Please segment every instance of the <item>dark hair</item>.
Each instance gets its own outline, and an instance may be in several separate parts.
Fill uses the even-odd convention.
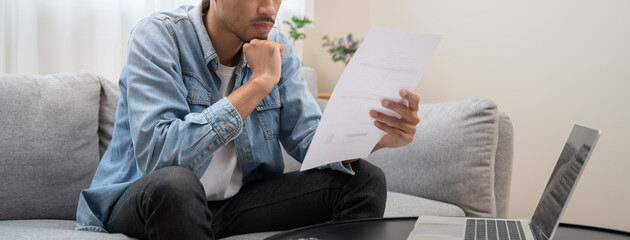
[[[202,0],[202,12],[207,12],[210,6],[210,0]]]

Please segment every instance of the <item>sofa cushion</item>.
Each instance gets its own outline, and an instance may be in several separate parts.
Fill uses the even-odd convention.
[[[99,140],[98,131],[101,84],[96,76],[88,73],[58,74],[42,76],[17,74],[0,75],[0,115],[3,121],[4,127],[0,129],[0,201],[0,219],[28,219],[37,218],[74,219],[80,190],[88,187],[99,160]]]
[[[81,240],[85,239],[96,240],[124,240],[133,239],[121,234],[111,234],[96,232],[74,230],[76,222],[72,220],[9,220],[7,221],[0,221],[0,239],[11,239],[15,240],[24,239],[35,239],[58,240]]]
[[[495,104],[490,100],[469,100],[465,101],[432,104],[421,104],[419,108],[420,121],[413,142],[406,146],[394,149],[383,149],[371,154],[368,160],[383,169],[387,179],[388,190],[454,204],[462,208],[467,216],[487,217],[496,215],[496,209],[494,187],[494,162],[498,138],[497,109]]]

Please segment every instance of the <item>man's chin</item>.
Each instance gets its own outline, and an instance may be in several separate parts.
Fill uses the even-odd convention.
[[[251,39],[267,40],[268,38],[268,36],[263,36],[265,37],[261,36],[259,37],[255,37]]]
[[[246,43],[247,43],[254,39],[263,40],[268,40],[268,36],[266,35],[264,36],[256,36],[252,37],[245,41],[242,41]]]
[[[247,35],[249,34],[241,34],[235,33],[235,34],[241,41],[245,43],[249,43],[251,40],[256,39],[263,40],[267,40],[268,38],[268,33],[262,33]]]

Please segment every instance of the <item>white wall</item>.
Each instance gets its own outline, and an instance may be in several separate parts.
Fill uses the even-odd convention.
[[[578,123],[601,129],[603,133],[566,211],[561,221],[630,231],[630,185],[630,157],[628,153],[630,132],[630,64],[630,1],[624,0],[595,1],[591,0],[517,1],[481,0],[477,1],[403,0],[340,1],[318,0],[316,4],[317,24],[337,22],[336,31],[358,31],[364,34],[371,24],[420,33],[443,34],[444,38],[417,89],[423,103],[480,98],[492,98],[502,111],[508,113],[513,121],[515,134],[515,151],[509,217],[530,218],[573,123]],[[312,60],[326,56],[321,49],[305,48],[304,65],[314,66],[323,77],[319,89],[331,91],[342,68],[320,68],[324,64]],[[345,15],[334,8],[336,4],[359,5],[356,11],[344,10]],[[322,24],[314,27],[324,32]]]
[[[353,33],[353,37],[363,38],[370,29],[370,4],[364,0],[314,0],[314,8],[315,20],[313,25],[306,27],[304,33],[308,36],[304,41],[303,65],[317,69],[318,77],[318,85],[320,92],[331,92],[335,85],[345,66],[342,62],[333,63],[330,55],[325,48],[321,47],[322,43],[321,37],[326,34],[330,34],[335,37],[344,37],[349,33]]]

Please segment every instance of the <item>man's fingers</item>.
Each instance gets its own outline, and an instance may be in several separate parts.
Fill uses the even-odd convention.
[[[417,114],[417,110],[413,110],[409,107],[407,105],[395,102],[388,100],[384,99],[386,100],[382,100],[381,104],[385,107],[394,111],[400,115],[404,120],[411,124],[416,125],[419,123],[419,118]]]
[[[419,96],[416,94],[412,92],[405,90],[400,90],[400,96],[404,98],[403,99],[407,100],[409,109],[410,109],[417,112],[418,111],[419,103]]]
[[[410,143],[413,139],[413,135],[409,135],[409,134],[404,132],[399,129],[390,126],[382,122],[378,121],[374,121],[374,125],[388,134],[395,137],[403,142]]]
[[[413,134],[415,134],[416,129],[416,125],[395,117],[391,116],[372,110],[371,112],[370,110],[370,115],[377,120],[378,120],[385,123],[390,126],[394,128],[397,128],[406,133]]]
[[[244,51],[248,51],[248,49],[254,47],[254,46],[261,47],[265,47],[271,50],[272,49],[280,54],[281,59],[283,58],[284,54],[284,45],[280,43],[269,40],[252,39],[250,42],[247,42],[243,44],[243,49]]]
[[[276,43],[279,45],[280,56],[282,60],[284,56],[284,45],[280,43]]]
[[[281,63],[283,55],[284,46],[283,44],[268,40],[252,39],[251,41],[243,45],[243,54],[247,61],[252,72],[250,79],[260,78],[266,88],[277,84],[281,76],[281,72],[282,68]]]

